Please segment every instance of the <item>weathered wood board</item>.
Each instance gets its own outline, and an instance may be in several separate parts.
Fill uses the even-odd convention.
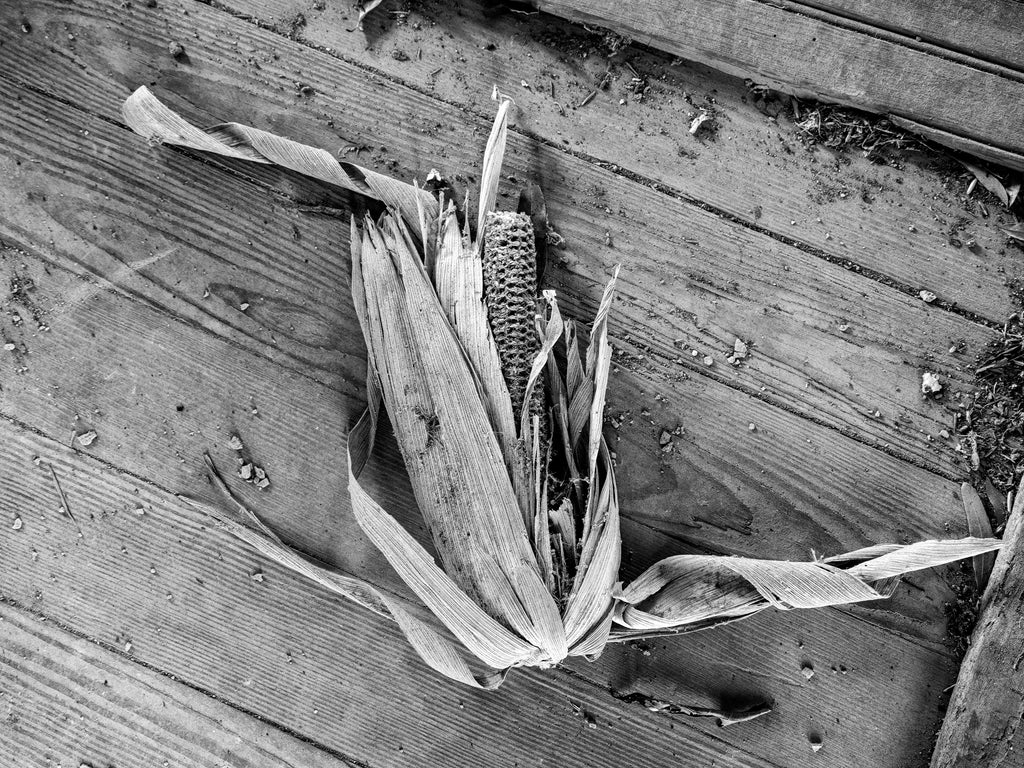
[[[112,649],[110,640],[100,643],[81,638],[56,624],[10,604],[0,603],[0,697],[4,726],[0,731],[0,754],[5,765],[31,766],[49,763],[69,766],[168,765],[197,768],[228,764],[242,768],[289,768],[298,764],[312,768],[348,768],[354,764],[307,743],[184,684],[132,661],[131,657]]]
[[[814,733],[826,740],[833,765],[905,763],[924,751],[940,717],[933,700],[956,674],[947,652],[836,611],[766,614],[719,631],[612,649],[596,664],[576,661],[564,670],[516,672],[497,695],[478,693],[438,677],[420,664],[397,629],[351,603],[333,597],[243,547],[161,487],[0,418],[0,466],[7,490],[0,502],[0,519],[23,521],[18,531],[5,524],[0,544],[6,597],[123,651],[133,658],[363,764],[513,765],[527,758],[575,766],[613,766],[642,755],[649,764],[666,765],[682,757],[703,763],[748,766],[801,765],[812,756],[807,738]],[[666,718],[610,694],[713,704],[773,698],[777,711],[742,728],[719,729],[706,721]],[[48,472],[51,464],[82,530],[57,512],[59,497]],[[393,588],[394,576],[372,564],[359,573]],[[889,727],[908,710],[922,713],[912,729]],[[598,721],[596,731],[575,714],[570,699]],[[374,555],[353,541],[344,549],[349,557]],[[810,662],[818,672],[810,681],[800,671]],[[627,529],[626,538],[636,547],[646,543]]]
[[[991,8],[964,5],[956,16],[955,30],[965,30],[956,50],[920,40],[929,36],[930,12],[907,13],[893,26],[882,7],[860,10],[865,21],[857,21],[846,7],[844,14],[833,13],[827,3],[765,2],[758,0],[716,0],[712,2],[660,0],[628,5],[606,0],[535,0],[534,7],[572,20],[602,25],[653,47],[797,95],[804,95],[877,113],[890,114],[908,123],[945,132],[940,140],[1024,171],[1024,145],[1019,128],[1024,121],[1024,72],[1021,65],[1019,38],[1009,45],[1018,55],[1004,65],[976,54],[970,40],[984,38],[994,29],[994,59],[1006,57],[1002,34],[1024,29],[1024,10],[1018,2],[995,3]],[[943,42],[951,38],[949,20],[938,28],[935,38]]]
[[[980,600],[978,620],[941,728],[931,762],[931,768],[956,768],[967,765],[1004,766],[1008,768],[1024,765],[1024,739],[1021,732],[1024,673],[1020,666],[1024,656],[1021,640],[1021,614],[1024,609],[1024,560],[1021,555],[1024,544],[1024,481],[1022,481],[1006,525],[1004,548],[998,555],[988,584]]]
[[[466,692],[423,669],[394,628],[262,561],[174,497],[175,492],[215,499],[202,476],[202,451],[230,468],[229,436],[236,431],[272,478],[271,491],[238,490],[289,542],[399,594],[405,591],[351,520],[342,474],[345,432],[363,404],[364,351],[348,297],[347,215],[356,201],[297,181],[147,145],[118,122],[118,104],[142,83],[199,123],[237,119],[336,151],[410,181],[435,167],[470,188],[489,123],[491,83],[517,91],[506,195],[527,178],[543,183],[555,224],[566,239],[547,275],[573,313],[592,314],[607,270],[623,263],[623,293],[612,327],[617,369],[610,394],[623,500],[627,576],[667,554],[690,550],[800,558],[881,541],[961,534],[963,457],[938,432],[950,426],[955,393],[973,387],[969,363],[1008,310],[1006,281],[1022,274],[1019,257],[998,232],[1006,214],[965,195],[968,177],[933,158],[886,167],[800,145],[796,128],[754,110],[741,83],[645,53],[631,65],[663,76],[643,102],[617,103],[622,79],[576,110],[609,66],[600,56],[569,54],[542,34],[588,37],[560,21],[486,17],[435,5],[369,21],[367,34],[346,33],[345,9],[281,0],[240,0],[232,6],[161,0],[154,6],[89,0],[71,5],[44,0],[0,6],[0,77],[10,98],[0,109],[0,282],[7,292],[0,330],[13,346],[0,360],[0,594],[122,652],[119,670],[140,663],[218,698],[238,714],[224,727],[272,733],[283,760],[310,764],[282,734],[294,734],[327,765],[619,764],[821,765],[924,765],[956,663],[943,643],[949,572],[914,577],[891,604],[815,614],[772,614],[714,632],[611,650],[596,664],[517,676],[495,696]],[[777,711],[739,729],[654,715],[629,697],[713,705],[772,697]],[[374,492],[422,538],[394,446],[384,442],[373,482]],[[727,116],[714,141],[697,141],[686,132],[687,93],[713,98]],[[921,400],[921,371],[937,370],[949,387],[946,404]],[[753,342],[751,359],[735,369],[723,360],[737,337]],[[80,526],[59,515],[51,463]],[[118,761],[139,763],[146,753],[121,744]],[[99,436],[88,448],[68,441],[88,429]],[[189,729],[177,714],[152,726]],[[941,295],[934,305],[916,298],[925,286]],[[94,706],[114,706],[100,690]],[[577,706],[597,720],[589,729]]]

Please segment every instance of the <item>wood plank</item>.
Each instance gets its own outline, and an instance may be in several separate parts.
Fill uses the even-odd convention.
[[[753,108],[744,84],[706,69],[673,63],[671,57],[630,49],[625,53],[652,89],[640,104],[627,88],[632,77],[617,56],[607,60],[594,36],[555,18],[485,18],[478,5],[456,8],[438,2],[418,4],[405,26],[371,20],[372,38],[342,32],[351,25],[346,5],[312,10],[297,0],[237,0],[230,9],[289,30],[300,12],[307,23],[298,30],[314,45],[465,108],[487,120],[483,98],[495,84],[517,97],[519,129],[662,191],[727,214],[749,226],[764,228],[838,263],[891,280],[915,294],[922,286],[968,310],[1000,323],[1008,310],[1006,278],[1024,274],[1021,264],[999,228],[1012,223],[1012,217],[993,206],[991,220],[962,195],[971,178],[960,167],[913,161],[913,153],[890,168],[881,167],[858,154],[838,155],[818,147],[808,156],[800,141],[801,132],[783,117],[770,118]],[[196,50],[188,67],[167,57],[160,39],[151,46],[140,41],[121,88],[132,88],[140,82],[162,82],[175,91],[184,72],[193,73],[223,52]],[[377,146],[372,135],[379,130],[341,117],[351,108],[330,106],[329,115],[302,122],[274,116],[283,129],[310,132],[311,123],[328,119],[330,143]],[[98,58],[82,45],[88,38],[81,29],[77,46],[56,81],[55,88],[81,78],[72,61],[106,72],[113,38]],[[711,139],[690,137],[685,127],[701,105],[714,108],[721,126]],[[610,71],[611,84],[584,108],[575,109]],[[240,57],[234,65],[240,72],[268,65],[257,56]],[[466,169],[438,154],[433,163],[453,175]],[[158,27],[168,22],[150,23],[155,10],[140,11],[138,23]],[[101,99],[96,108],[111,115],[118,99]],[[186,25],[168,32],[186,39],[193,31]],[[88,91],[68,89],[67,94],[86,99]],[[412,162],[406,171],[423,174],[427,171]],[[37,17],[37,29],[48,29],[46,16]],[[977,252],[953,244],[974,241]],[[261,103],[248,95],[241,103]],[[409,60],[393,58],[397,50]]]
[[[871,26],[920,40],[985,61],[995,62],[1017,70],[1021,69],[1019,29],[1024,28],[1024,7],[1014,0],[998,0],[982,4],[969,4],[953,0],[931,0],[924,2],[889,3],[884,0],[800,0],[797,5],[808,6],[863,22]]]
[[[335,756],[177,681],[134,663],[105,643],[93,642],[7,603],[0,603],[0,703],[6,726],[0,730],[0,751],[5,765],[33,766],[46,764],[99,766],[168,765],[199,768],[225,764],[235,766],[337,768],[356,764]]]
[[[967,310],[1000,321],[1008,311],[1006,278],[1024,274],[1016,252],[999,229],[1015,221],[1000,205],[991,207],[991,219],[963,195],[972,177],[957,165],[905,151],[889,167],[858,152],[839,154],[807,144],[785,109],[773,118],[753,106],[757,102],[744,84],[731,77],[632,45],[609,57],[602,37],[553,17],[493,16],[477,3],[418,2],[401,24],[385,13],[367,20],[368,36],[339,33],[353,24],[344,5],[311,10],[302,0],[231,0],[226,7],[358,65],[368,67],[476,113],[493,84],[515,97],[520,110],[512,117],[521,131],[640,180],[658,190],[719,210],[749,226],[761,227],[832,260],[918,290],[924,286]],[[701,106],[719,114],[719,127],[710,138],[690,136],[686,128]],[[633,70],[649,91],[637,101]],[[583,107],[578,107],[607,77],[610,83]],[[954,245],[974,240],[974,250]],[[301,14],[306,23],[295,27],[291,24]]]
[[[624,302],[628,307],[613,332],[645,339],[645,355],[670,378],[699,372],[821,422],[951,478],[963,473],[961,458],[950,445],[933,437],[948,426],[949,413],[918,396],[921,370],[937,367],[953,390],[974,384],[963,369],[964,351],[978,349],[994,332],[742,226],[656,192],[545,145],[515,137],[508,171],[520,178],[537,175],[549,190],[551,209],[572,247],[563,254],[567,264],[551,272],[552,287],[561,288],[572,310],[592,311],[596,287],[593,275],[603,275],[615,261],[625,264]],[[239,45],[229,50],[287,46],[331,114],[341,114],[364,135],[393,128],[403,137],[389,147],[399,173],[405,162],[425,176],[424,156],[444,157],[456,167],[475,167],[484,121],[464,126],[459,111],[401,86],[369,77],[360,70],[203,7],[184,17],[167,11],[166,23],[178,25],[170,34],[182,37],[200,21],[217,48],[216,37],[226,36]],[[227,70],[207,65],[168,80],[200,120],[237,110],[237,102],[260,104],[260,113],[236,115],[314,143],[332,144],[334,135],[312,117],[324,118],[319,106],[303,103],[280,80],[289,68],[270,59],[253,75],[242,57]],[[95,63],[86,70],[64,69],[64,58],[50,58],[35,78],[58,91],[111,113],[125,91],[118,81],[137,82],[164,40],[144,24],[114,33],[100,4],[73,21],[79,33],[75,56]],[[121,32],[143,36],[134,42],[113,79],[85,85]],[[343,71],[346,90],[364,89],[366,99],[383,97],[386,108],[367,108],[328,93]],[[0,49],[22,68],[41,55],[28,35]],[[722,362],[738,336],[755,343],[755,352],[746,365],[734,368]],[[20,202],[27,221],[64,216],[36,200]],[[452,136],[418,132],[410,113],[452,129]],[[711,372],[698,361],[707,353],[721,361]],[[613,247],[587,247],[614,231]],[[596,189],[606,203],[597,204],[583,191]],[[144,164],[140,156],[126,157],[115,164]],[[966,350],[949,351],[956,339],[966,340]],[[19,239],[27,239],[25,230],[11,230]]]
[[[133,471],[137,477],[125,476],[106,464],[104,474],[117,476],[125,486],[116,494],[98,499],[96,485],[100,467],[81,456],[71,458],[84,461],[68,490],[72,502],[99,500],[99,509],[124,509],[123,515],[108,515],[106,519],[130,525],[153,521],[173,503],[165,495],[140,518],[130,513],[140,495],[131,492],[142,487],[146,494],[160,491],[137,476],[154,477],[163,488],[177,489],[197,487],[196,464],[181,465],[213,440],[223,441],[232,419],[249,418],[250,394],[254,394],[262,418],[251,418],[256,438],[254,445],[282,471],[271,475],[282,479],[270,494],[255,496],[255,502],[287,533],[302,529],[296,539],[311,541],[310,551],[339,548],[339,558],[358,563],[361,554],[350,550],[344,537],[324,543],[324,529],[338,530],[335,519],[345,513],[343,490],[323,491],[318,486],[333,482],[334,468],[341,466],[341,439],[346,423],[343,415],[323,416],[353,408],[349,401],[336,406],[342,384],[329,388],[296,371],[281,371],[281,366],[244,350],[262,346],[233,331],[230,344],[207,327],[222,320],[228,311],[214,308],[202,322],[180,323],[166,305],[175,306],[169,298],[161,306],[146,308],[147,293],[132,297],[91,290],[87,299],[52,318],[50,333],[26,333],[18,340],[30,345],[29,370],[13,380],[15,392],[4,404],[19,417],[31,418],[34,427],[60,436],[83,409],[101,436],[89,452]],[[34,569],[16,580],[19,599],[32,601],[38,589],[43,603],[93,633],[127,626],[135,649],[145,649],[148,659],[171,659],[160,667],[196,676],[196,637],[215,646],[198,651],[219,660],[216,664],[199,661],[200,673],[211,690],[226,691],[232,700],[248,702],[252,696],[257,702],[259,711],[287,717],[305,735],[327,733],[331,743],[345,752],[375,760],[381,739],[399,744],[418,728],[446,725],[453,720],[436,704],[439,700],[455,708],[452,692],[426,673],[404,688],[396,683],[401,707],[409,700],[408,711],[396,715],[386,711],[394,699],[381,693],[381,680],[401,680],[380,661],[367,661],[357,649],[378,645],[386,652],[391,647],[411,670],[417,668],[398,637],[382,643],[378,634],[367,632],[352,650],[352,630],[360,615],[341,612],[331,600],[309,601],[306,593],[289,593],[268,609],[279,616],[269,627],[263,626],[268,606],[261,600],[254,611],[250,590],[256,587],[248,577],[254,558],[243,549],[230,549],[228,565],[217,561],[214,547],[204,549],[196,542],[204,537],[196,518],[183,533],[176,506],[164,522],[165,532],[151,537],[118,529],[116,542],[47,551],[36,547],[37,552],[54,553],[41,567],[17,565]],[[816,650],[816,660],[841,661],[831,655],[862,627],[846,614],[830,612],[826,615],[773,617],[782,624],[736,627],[742,633],[726,648],[719,637],[704,640],[715,645],[717,661],[706,661],[702,652],[688,650],[675,657],[670,647],[693,648],[685,640],[651,652],[661,666],[656,670],[643,662],[619,672],[618,678],[593,672],[603,668],[581,666],[577,673],[588,686],[586,699],[595,698],[598,721],[613,724],[611,730],[640,722],[654,729],[667,728],[663,720],[649,721],[647,712],[596,696],[615,679],[617,689],[655,694],[709,683],[717,686],[715,694],[751,695],[747,679],[733,668],[735,659],[751,655],[758,665],[757,679],[772,681],[754,693],[788,687],[776,679],[779,670],[801,651],[793,639],[804,636],[803,621],[810,621],[814,640],[805,646]],[[856,682],[859,702],[882,696],[893,710],[873,710],[867,715],[845,715],[847,676],[837,675],[834,717],[849,718],[850,729],[829,727],[829,746],[840,754],[836,763],[871,760],[881,765],[895,756],[912,758],[917,745],[927,738],[927,729],[907,734],[892,728],[885,743],[861,744],[863,729],[881,730],[906,708],[933,710],[939,686],[931,680],[950,675],[948,655],[867,624],[869,628],[863,651],[857,650],[856,660],[842,659],[849,669],[866,670],[863,679]],[[480,720],[463,727],[456,719],[452,741],[441,744],[432,730],[403,755],[386,755],[387,761],[435,762],[456,749],[466,763],[501,762],[505,755],[515,754],[523,732],[535,734],[540,746],[549,751],[538,756],[538,761],[557,759],[559,738],[569,739],[588,732],[567,706],[559,710],[562,695],[580,699],[581,678],[523,676],[505,693],[516,698],[487,701],[472,713]],[[139,200],[134,211],[153,211],[164,216],[168,229],[177,229],[172,219],[193,220],[189,238],[199,243],[194,251],[216,253],[223,261],[196,257],[195,273],[250,280],[245,261],[232,262],[227,255],[238,242],[231,239],[215,248],[216,236],[204,241],[204,229],[195,222],[208,221],[208,211],[180,206],[167,188],[186,188],[187,194],[177,197],[189,201],[214,179],[223,197],[257,223],[268,215],[249,191],[232,192],[237,179],[211,171],[200,172],[183,159],[163,167],[161,207],[144,202],[153,192],[144,174],[121,170],[124,175],[115,185],[102,185],[99,180],[68,182],[80,186],[76,197],[64,187],[29,186],[27,191],[86,201],[87,205],[74,211],[97,207],[120,225],[129,218],[113,204],[103,209],[100,190],[129,185]],[[713,729],[695,725],[681,744],[700,761],[709,762],[725,750],[729,764],[761,764],[778,759],[795,766],[811,759],[807,744],[807,723],[814,717],[824,717],[818,688],[801,688],[798,664],[791,667],[797,683],[793,696],[807,696],[799,705],[780,699],[787,718],[784,724],[774,723],[768,735],[756,730],[723,737]],[[879,452],[855,445],[856,450],[835,480],[864,482],[862,469],[879,466],[878,478],[909,477],[910,490],[896,488],[897,500],[911,500],[910,525],[940,530],[937,509],[955,509],[955,498],[949,494],[950,484],[938,482],[926,472],[893,470],[898,465]],[[295,670],[279,652],[282,639],[298,648],[307,648],[311,636],[317,644],[307,673],[334,677],[312,687],[327,698],[339,690],[355,692],[352,698],[336,704],[322,722],[317,713],[305,713],[298,693],[290,691],[283,697],[276,691],[247,694],[248,687],[235,676],[240,656],[256,670],[284,668],[274,673],[271,688],[285,689],[294,684]],[[672,416],[695,410],[710,431],[735,426],[737,393],[706,377],[691,383],[656,383],[651,396],[674,396]],[[70,237],[54,248],[33,233],[32,240],[42,240],[42,258],[25,255],[8,264],[24,264],[39,285],[37,300],[47,309],[82,286],[83,281],[69,276],[62,266],[80,253]],[[693,465],[713,467],[725,489],[738,486],[748,492],[774,481],[770,475],[751,477],[736,473],[731,467],[743,467],[747,447],[721,461],[718,448],[702,443],[691,449],[680,439],[679,456],[694,454]],[[807,433],[816,440],[805,452],[816,462],[835,458],[850,448],[844,443],[835,449],[832,431],[799,419],[757,400],[752,411],[763,424],[800,425],[786,435]],[[148,573],[151,566],[177,573],[166,592],[190,605],[203,602],[198,619],[185,618],[167,603],[163,582],[141,588],[126,611],[104,599],[120,586]],[[636,747],[618,733],[603,733],[573,763],[603,765],[637,758]],[[857,497],[838,498],[839,510],[823,529],[827,535],[852,536],[864,534],[866,529],[849,530],[865,516]],[[219,603],[193,585],[198,563],[207,563],[215,575],[207,583],[219,585],[229,580],[219,568],[226,568],[240,584]],[[35,499],[39,509],[53,509],[53,490],[30,475],[9,495],[14,500]],[[118,142],[100,132],[101,125],[89,122],[76,128],[91,131],[88,138],[96,143],[81,150],[93,162],[106,154],[117,156]],[[673,732],[658,734],[655,746],[642,754],[653,763],[667,762],[679,747],[681,724]],[[794,496],[810,506],[810,515],[816,515],[822,492],[810,475],[784,481],[796,486]],[[186,283],[183,275],[167,271],[165,295],[201,296],[202,286],[211,279],[192,276],[196,283]],[[104,268],[94,271],[105,277],[118,262],[108,254],[123,255],[129,263],[138,259],[120,236],[94,251],[108,260]],[[39,443],[27,448],[9,439],[4,442],[19,460],[6,467],[2,475],[10,478],[28,457],[44,450]],[[907,522],[888,508],[891,499],[872,501],[884,518],[877,531],[890,533],[893,525]],[[518,714],[510,729],[516,736],[494,746],[488,740],[496,722],[509,722],[509,710]],[[644,438],[646,456],[656,449],[657,433],[648,425],[625,426]],[[66,145],[58,157],[64,165],[53,178],[74,177],[73,155]],[[635,403],[642,375],[627,374],[629,383],[620,394],[625,402]],[[315,615],[328,625],[324,635],[316,635],[299,619]],[[49,214],[35,222],[15,222],[30,233],[43,229],[57,217]],[[64,230],[78,236],[92,237],[87,226],[65,219]],[[333,506],[318,519],[319,511],[308,500],[314,493]],[[638,561],[650,560],[656,548],[645,544],[632,555]],[[137,559],[118,560],[119,544],[131,550],[142,547]],[[790,507],[775,508],[776,519],[788,526]],[[807,541],[788,537],[785,544],[803,553]],[[734,445],[742,447],[749,437],[740,422]],[[366,707],[365,701],[380,704],[350,717],[347,707]],[[378,728],[379,710],[394,720],[382,731]],[[680,678],[678,670],[695,670],[696,684]],[[52,532],[36,531],[42,542],[54,546]],[[269,583],[289,578],[267,568]],[[361,371],[350,371],[350,386],[357,389]],[[343,306],[337,310],[341,324],[352,324]],[[59,551],[73,552],[65,571]],[[270,261],[263,267],[270,276],[281,268]],[[371,572],[379,572],[379,561],[361,564]],[[56,123],[61,119],[55,109],[42,114]],[[761,644],[766,646],[760,658],[748,649]],[[335,671],[340,647],[343,655],[341,663],[349,668]],[[891,682],[878,674],[892,665]],[[934,509],[921,505],[922,498],[937,501]],[[789,456],[798,461],[804,450],[802,445]],[[68,476],[75,467],[61,465],[62,477]],[[108,380],[102,376],[113,369],[121,374]],[[172,629],[176,636],[170,649],[165,648]],[[190,191],[182,178],[198,180]],[[684,478],[691,483],[695,474],[687,467]],[[660,547],[668,549],[673,544],[662,536]],[[234,633],[244,633],[246,644],[239,644]],[[187,404],[180,400],[183,390],[191,395]],[[132,287],[147,283],[132,276]],[[815,458],[823,445],[827,459]],[[784,478],[793,473],[791,465],[780,474]],[[297,665],[307,659],[294,651]],[[308,506],[315,508],[310,520],[305,515]],[[98,515],[97,528],[105,525],[103,515]],[[75,531],[65,523],[65,532],[73,537]],[[290,468],[305,460],[293,476]],[[354,736],[344,729],[364,729]],[[31,550],[22,550],[23,557],[30,560]],[[468,749],[459,739],[473,740]],[[227,299],[222,306],[237,311]],[[185,405],[185,410],[178,413],[175,403]],[[109,563],[128,562],[124,569]],[[201,379],[203,363],[210,367]],[[310,488],[310,478],[316,478],[316,488]],[[297,298],[306,289],[294,288]],[[548,723],[557,709],[556,723]],[[69,382],[68,369],[77,376]],[[661,468],[650,466],[651,476]]]
[[[704,765],[737,766],[815,765],[809,735],[823,738],[830,766],[920,766],[937,719],[936,701],[956,671],[949,656],[834,611],[768,614],[711,632],[634,647],[615,647],[596,664],[572,663],[566,670],[518,671],[497,694],[477,693],[439,678],[417,662],[393,626],[263,560],[158,487],[0,417],[0,474],[6,481],[0,499],[0,570],[3,596],[60,621],[95,640],[361,764],[376,766],[423,764],[510,766],[523,763],[603,767],[632,762],[659,765],[685,760]],[[700,721],[663,717],[608,694],[741,701],[767,695],[776,701],[776,711],[756,722],[722,730]],[[83,532],[55,510],[56,496],[46,467],[52,463]],[[566,699],[582,705],[598,725],[589,730]],[[818,671],[810,681],[799,670],[808,662]],[[23,522],[17,531],[9,524],[16,516]]]
[[[800,5],[785,3],[771,4],[753,0],[721,0],[699,4],[682,0],[651,2],[642,7],[621,5],[605,0],[535,0],[534,7],[564,18],[604,26],[642,43],[694,61],[702,62],[740,78],[750,78],[798,96],[808,96],[869,111],[903,117],[1014,153],[1013,167],[1024,170],[1024,147],[1017,128],[1024,119],[1024,79],[1020,72],[969,60],[954,60],[946,52],[909,44],[908,40],[886,39],[873,30],[808,15]]]
[[[53,215],[33,208],[13,222],[0,217],[0,232],[30,224],[62,238],[33,255],[6,254],[4,270],[8,281],[20,274],[33,278],[51,333],[23,327],[14,338],[28,353],[9,362],[12,371],[24,364],[30,370],[6,383],[2,411],[60,437],[80,424],[101,434],[91,452],[168,488],[193,488],[199,479],[196,458],[209,446],[221,460],[232,461],[224,443],[237,430],[269,470],[276,489],[260,506],[293,542],[316,555],[346,563],[344,547],[359,531],[333,527],[348,504],[341,473],[318,476],[319,460],[331,456],[332,466],[343,467],[342,437],[362,406],[363,357],[360,336],[347,299],[334,293],[323,302],[288,284],[301,269],[287,246],[277,255],[272,243],[292,239],[287,221],[261,228],[264,264],[258,271],[219,237],[275,220],[276,202],[261,200],[245,182],[170,153],[158,182],[149,181],[142,160],[132,175],[131,136],[98,120],[73,118],[74,113],[30,92],[22,92],[19,119],[8,126],[12,158],[44,158],[57,152],[17,149],[24,137],[46,135],[47,125],[62,124],[62,167],[27,176],[39,163],[24,161],[15,177],[34,198],[54,200]],[[951,535],[965,527],[955,484],[706,377],[667,374],[648,356],[628,355],[629,343],[618,339],[617,370],[609,394],[612,411],[622,419],[615,446],[624,465],[623,506],[627,516],[694,544],[734,553],[800,558],[886,540]],[[154,313],[137,318],[112,296],[66,273],[81,252],[90,256],[89,273],[144,289],[147,275],[176,291],[158,295]],[[341,371],[294,370],[305,347],[290,328],[322,323],[321,312],[331,318],[324,337],[340,339],[332,348],[353,351],[337,356]],[[160,245],[160,251],[178,247],[175,257],[119,277],[123,265],[137,263],[150,232],[139,228],[140,211],[164,233],[188,232]],[[917,605],[929,614],[906,630],[935,639],[942,630],[933,605]],[[258,332],[279,342],[260,346],[249,333],[232,333],[222,342],[221,329],[254,321]],[[204,286],[223,286],[210,294],[255,296],[246,313],[227,300],[203,300]],[[332,285],[345,284],[344,265],[325,245],[321,272],[339,271]],[[306,244],[330,244],[343,226],[330,219],[317,237],[304,235]],[[131,189],[130,206],[102,198],[93,189]],[[384,497],[401,509],[406,487],[384,482]],[[660,433],[680,428],[670,453],[661,448]],[[944,591],[939,579],[924,581],[937,606]],[[101,172],[104,157],[119,157],[116,177]],[[89,222],[98,209],[104,217],[102,235],[92,235]],[[280,371],[274,362],[278,347],[293,367]],[[312,322],[295,308],[316,307]],[[220,222],[203,236],[214,209]],[[12,215],[26,210],[10,195]],[[98,255],[77,247],[84,236]],[[80,178],[66,170],[73,155]],[[650,564],[641,550],[637,567]],[[170,320],[184,314],[182,328]]]
[[[1006,523],[1004,548],[1000,551],[979,605],[978,619],[938,736],[930,768],[953,768],[972,765],[1011,767],[1024,765],[1024,732],[1023,728],[1024,672],[1020,666],[1024,658],[1024,634],[1020,619],[1024,608],[1024,478],[1017,488],[1016,500]]]

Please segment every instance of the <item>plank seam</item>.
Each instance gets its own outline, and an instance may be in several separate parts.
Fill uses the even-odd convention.
[[[169,497],[176,498],[178,494],[156,482],[93,454],[84,454],[76,449],[70,449],[85,458],[122,476],[130,478]],[[662,530],[639,519],[623,514],[623,519],[634,525],[651,531],[670,540],[681,541],[706,553],[719,555],[726,554],[704,543],[691,541],[684,537]],[[869,625],[933,652],[942,653],[923,640],[896,629],[873,622],[869,618],[841,609],[836,609],[843,613]],[[43,440],[65,446],[41,430],[14,417],[0,412],[0,419]],[[409,598],[394,592],[390,587],[372,582],[374,587],[385,592],[403,602]],[[296,549],[302,555],[327,567],[331,566],[312,554]],[[75,633],[102,645],[102,641],[94,640],[81,633]],[[0,600],[7,600],[2,591],[0,591]],[[604,688],[600,684],[593,682],[595,688]],[[245,550],[244,545],[238,544],[240,549]],[[113,648],[116,652],[121,653],[118,648]]]
[[[61,255],[87,271],[88,275],[77,272],[58,260],[46,255],[43,251],[20,240],[16,240],[9,236],[0,238],[0,248],[8,248],[30,254],[48,266],[62,271],[71,276],[84,282],[89,282],[89,275],[102,279],[106,282],[106,286],[99,286],[99,290],[111,292],[150,308],[166,318],[179,322],[210,337],[226,343],[239,350],[252,355],[324,387],[331,391],[346,394],[352,394],[343,388],[317,378],[304,368],[287,364],[281,360],[276,360],[260,351],[259,347],[263,346],[259,339],[253,339],[257,344],[255,348],[247,346],[227,336],[222,335],[176,312],[171,308],[137,292],[105,280],[102,274],[96,272],[70,254],[62,253]],[[282,354],[291,359],[295,359],[293,355],[282,350]]]
[[[91,643],[147,670],[210,698],[240,713],[253,718],[343,762],[361,768],[374,768],[371,764],[349,756],[338,750],[315,740],[293,729],[219,696],[208,689],[190,682],[126,653],[118,647],[100,640],[78,630],[62,621],[30,607],[0,591],[0,602],[13,609],[49,623],[77,638]]]
[[[918,297],[920,289],[893,278],[880,271],[859,264],[852,260],[830,253],[808,243],[788,237],[686,193],[660,181],[585,152],[565,147],[549,139],[518,127],[510,126],[509,131],[564,155],[576,158],[620,177],[757,233],[831,264],[836,265],[905,295]],[[273,24],[237,10],[221,0],[194,0],[197,4],[204,5],[309,49],[330,57],[438,102],[456,108],[481,120],[483,124],[489,124],[491,119],[471,107],[437,95],[429,90],[379,69],[312,42],[300,36],[285,35]],[[930,305],[989,329],[1002,330],[1003,323],[962,308],[954,302],[938,299]]]
[[[965,475],[948,472],[937,466],[930,466],[908,454],[903,453],[889,445],[882,445],[865,438],[851,428],[838,424],[829,423],[809,412],[802,412],[793,406],[773,398],[758,389],[748,389],[738,382],[729,379],[690,360],[685,356],[673,357],[652,347],[645,347],[645,355],[649,358],[658,358],[667,369],[673,370],[683,367],[687,372],[704,377],[780,410],[824,428],[832,430],[866,447],[877,450],[903,462],[952,482],[961,483]]]
[[[1024,83],[1024,73],[1002,64],[953,48],[946,48],[941,45],[914,38],[893,28],[862,21],[851,15],[842,14],[814,6],[800,0],[788,2],[784,0],[751,0],[753,2],[807,18],[831,26],[886,42],[1015,82]]]

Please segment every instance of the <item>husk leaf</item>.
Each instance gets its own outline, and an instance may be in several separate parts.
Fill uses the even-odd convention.
[[[562,319],[554,293],[546,292],[537,321],[539,347],[526,383],[527,394],[543,385],[551,408],[551,442],[542,445],[539,415],[531,414],[528,396],[520,414],[513,413],[484,301],[481,262],[487,215],[495,206],[507,136],[509,102],[502,100],[485,152],[475,241],[467,223],[461,232],[454,209],[415,187],[336,159],[328,153],[235,122],[197,130],[141,87],[124,104],[124,121],[148,138],[238,160],[276,165],[382,201],[388,210],[380,219],[351,223],[352,297],[367,348],[367,408],[348,435],[349,490],[357,522],[425,607],[423,616],[363,580],[325,568],[294,552],[234,498],[209,464],[213,479],[250,524],[244,525],[208,505],[190,501],[213,515],[228,531],[282,565],[398,623],[415,650],[435,670],[464,684],[490,689],[498,686],[511,666],[555,664],[568,655],[596,656],[611,641],[696,630],[747,617],[767,608],[815,608],[874,600],[890,595],[901,574],[995,551],[1001,542],[985,538],[868,547],[820,561],[796,562],[686,554],[659,561],[626,587],[617,584],[621,553],[619,504],[613,464],[602,430],[611,356],[607,327],[619,269],[604,290],[583,360],[574,322]],[[386,408],[441,565],[361,485],[358,478],[371,455],[381,406]],[[552,456],[559,456],[568,489],[561,498],[549,499],[547,482]],[[667,705],[680,711],[735,720],[763,714],[764,708],[738,715]],[[565,346],[564,372],[554,354],[559,339]],[[475,672],[466,654],[488,667]]]

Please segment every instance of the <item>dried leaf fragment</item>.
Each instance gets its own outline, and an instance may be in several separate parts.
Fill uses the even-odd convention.
[[[77,440],[83,447],[89,447],[98,438],[97,434],[93,429],[75,436]]]
[[[1011,227],[1001,229],[1007,236],[1019,242],[1024,243],[1024,223],[1019,223]]]
[[[712,119],[712,115],[706,110],[702,109],[692,120],[689,126],[689,133],[692,135],[696,135],[705,124]]]
[[[381,4],[382,0],[367,0],[367,2],[361,2],[357,3],[358,15],[356,28],[348,30],[349,32],[358,30],[363,31],[363,22],[367,15],[368,15]]]
[[[961,486],[961,496],[970,535],[974,537],[992,537],[993,533],[990,521],[983,500],[976,490],[970,483],[964,482]],[[983,592],[995,563],[995,553],[980,554],[972,559],[972,564],[975,578],[975,582],[979,592]]]
[[[1008,191],[1000,179],[980,166],[965,160],[960,160],[960,162],[965,168],[971,172],[982,186],[997,197],[1003,205],[1009,207],[1011,203]]]

